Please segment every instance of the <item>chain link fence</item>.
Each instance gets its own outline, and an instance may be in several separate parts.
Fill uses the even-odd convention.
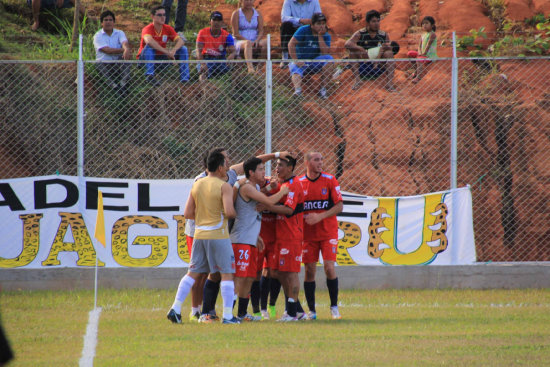
[[[211,146],[225,146],[235,163],[265,151],[267,135],[273,151],[290,150],[299,154],[298,172],[304,172],[303,155],[310,150],[319,150],[325,155],[325,169],[338,177],[343,190],[374,196],[412,195],[449,189],[451,179],[451,59],[441,59],[421,65],[421,81],[412,81],[419,65],[407,60],[375,61],[370,67],[385,67],[386,73],[358,78],[359,63],[340,59],[326,63],[322,72],[302,78],[302,95],[296,97],[288,68],[281,69],[278,62],[269,67],[265,61],[256,62],[256,74],[249,74],[243,60],[230,62],[231,72],[201,83],[198,79],[197,61],[188,61],[191,74],[189,82],[180,83],[178,62],[155,62],[157,83],[153,84],[146,78],[144,63],[137,61],[104,65],[91,61],[84,62],[84,175],[95,177],[166,179],[194,177],[202,168],[202,155]],[[472,185],[478,261],[550,261],[550,124],[550,59],[461,59],[458,64],[458,186]],[[77,175],[77,64],[73,62],[32,62],[0,61],[0,121],[2,132],[0,176],[6,178],[56,174]],[[324,86],[328,98],[318,95]],[[393,79],[387,76],[394,69]]]

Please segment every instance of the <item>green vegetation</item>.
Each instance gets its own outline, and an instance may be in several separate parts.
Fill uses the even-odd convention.
[[[550,290],[400,290],[340,291],[342,320],[334,321],[329,318],[327,292],[317,292],[318,321],[284,324],[268,321],[240,325],[198,324],[186,322],[182,325],[172,325],[164,317],[173,300],[175,290],[100,290],[97,303],[103,310],[99,319],[98,340],[94,366],[204,365],[269,366],[283,365],[302,366],[362,365],[403,366],[438,366],[442,364],[456,366],[540,366],[550,359]],[[93,291],[25,292],[4,292],[0,300],[4,326],[17,355],[14,367],[52,364],[59,365],[76,365],[80,357],[89,312],[93,306]],[[282,294],[278,303],[278,313],[282,313]],[[183,309],[187,314],[188,300]]]

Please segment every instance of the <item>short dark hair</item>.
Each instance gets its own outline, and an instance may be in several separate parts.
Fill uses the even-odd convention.
[[[224,166],[225,164],[225,156],[220,152],[211,152],[208,157],[207,162],[207,168],[209,172],[215,172],[220,166]]]
[[[293,157],[289,155],[287,155],[286,158],[278,158],[282,161],[286,162],[288,166],[292,166],[293,170],[294,170],[295,167],[297,162],[296,158]]]
[[[367,23],[370,22],[371,19],[375,17],[379,19],[381,18],[381,16],[379,12],[375,10],[370,10],[366,13],[365,18],[365,19]]]
[[[215,147],[206,151],[203,156],[203,168],[207,169],[207,164],[208,156],[211,154],[209,153],[217,152],[221,153],[225,151],[226,151],[226,149],[222,147]]]
[[[104,18],[110,16],[114,19],[112,20],[115,21],[115,15],[112,11],[108,10],[107,10],[103,12],[102,12],[100,16],[100,22],[103,22]]]
[[[262,160],[256,157],[252,157],[244,162],[243,167],[245,174],[246,178],[250,178],[250,174],[249,171],[256,171],[256,170],[258,166],[259,165],[263,163]]]
[[[157,11],[163,9],[161,10],[166,10],[166,8],[165,7],[161,5],[158,5],[151,8],[151,15],[155,15]]]

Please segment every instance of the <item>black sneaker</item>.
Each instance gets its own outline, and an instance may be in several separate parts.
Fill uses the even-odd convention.
[[[181,314],[177,314],[174,309],[170,309],[167,315],[167,319],[171,321],[172,323],[181,324],[182,322],[181,318]]]

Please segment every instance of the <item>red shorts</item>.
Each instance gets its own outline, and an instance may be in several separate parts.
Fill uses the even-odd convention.
[[[191,257],[193,241],[194,238],[190,236],[186,236],[186,242],[188,250],[189,257],[190,255]]]
[[[303,246],[303,253],[302,255],[304,263],[314,263],[318,262],[319,258],[319,253],[321,252],[324,261],[336,261],[338,241],[337,239],[330,239],[332,240],[314,241],[304,241]]]
[[[233,244],[233,248],[235,260],[236,269],[235,273],[235,277],[251,277],[255,278],[257,274],[257,264],[258,252],[256,247],[248,244]]]
[[[416,51],[408,51],[407,56],[410,58],[427,59],[427,57],[425,56],[419,56],[418,52]],[[418,61],[427,64],[431,63],[431,60],[420,60]]]
[[[292,272],[299,273],[301,265],[302,259],[301,252],[302,254],[302,241],[297,241],[293,240],[291,241],[282,241],[276,243],[277,250],[275,254],[276,262],[276,267],[273,268],[283,272]]]
[[[272,241],[274,242],[264,242],[265,248],[262,259],[263,268],[277,269],[276,268],[277,265],[276,254],[277,251],[276,242]]]

